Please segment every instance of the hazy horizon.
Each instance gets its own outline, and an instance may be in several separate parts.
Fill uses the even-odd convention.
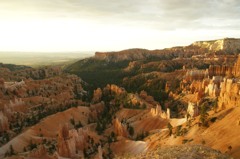
[[[227,37],[240,38],[240,2],[236,0],[216,0],[212,1],[188,0],[171,0],[167,1],[161,0],[150,0],[148,1],[138,0],[127,1],[105,0],[100,1],[88,0],[7,0],[5,1],[0,1],[0,51],[39,52],[80,52],[85,50],[96,51],[107,51],[122,50],[130,48],[161,49],[176,46],[183,46],[188,45],[195,41],[219,39]]]
[[[49,52],[34,52],[36,53],[28,52],[1,52],[0,50],[0,63],[9,64],[25,65],[30,66],[37,66],[56,65],[60,65],[73,62],[78,60],[86,58],[91,56],[95,53],[91,52],[73,52],[75,53],[68,52],[64,53],[64,52],[53,53]]]

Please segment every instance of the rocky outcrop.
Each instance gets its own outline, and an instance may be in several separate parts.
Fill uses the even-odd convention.
[[[141,91],[139,95],[142,99],[143,99],[148,103],[153,104],[151,105],[156,105],[159,103],[157,102],[156,102],[152,96],[148,95],[146,91]]]
[[[80,151],[82,152],[87,145],[86,142],[87,144],[89,130],[87,129],[85,129],[81,128],[77,130],[73,129],[69,131],[69,138],[72,138],[74,140],[76,147],[77,152]]]
[[[70,148],[75,147],[75,145],[69,145],[74,143],[73,142],[69,142],[68,138],[69,136],[69,130],[68,125],[64,124],[66,125],[63,125],[60,129],[58,134],[57,145],[57,151],[60,156],[65,157],[73,157],[74,154],[72,154]]]
[[[103,159],[103,151],[101,145],[99,145],[98,148],[98,159]]]
[[[30,158],[49,158],[48,155],[47,149],[46,149],[44,145],[40,145],[37,149],[34,149],[34,150],[30,152],[29,157]]]
[[[92,102],[95,103],[97,103],[101,101],[102,95],[102,90],[100,88],[96,88],[98,89],[94,90]]]
[[[186,75],[180,84],[180,88],[182,89],[184,93],[192,93],[190,94],[198,93],[199,98],[197,99],[199,100],[205,95],[209,96],[213,98],[218,98],[218,107],[221,109],[228,108],[240,105],[240,91],[239,93],[240,82],[238,78],[240,75],[240,57],[239,55],[237,62],[232,66],[228,66],[224,65],[224,66],[211,65],[208,70],[204,71],[194,71],[192,70],[187,72]],[[194,113],[192,104],[190,103],[189,105],[189,109],[191,116],[195,116]],[[208,78],[211,77],[212,77],[212,79]],[[201,93],[201,97],[199,96]]]
[[[221,90],[220,95],[218,99],[218,107],[221,109],[229,108],[233,107],[238,106],[240,105],[240,84],[238,79],[227,79],[225,78],[221,83],[220,88]]]
[[[219,51],[223,51],[229,53],[234,53],[240,50],[240,39],[228,38],[223,39],[208,41],[198,41],[188,46],[182,47],[176,47],[160,50],[156,50],[136,49],[131,49],[115,52],[96,52],[94,58],[98,60],[102,60],[114,62],[125,61],[132,61],[145,59],[153,57],[162,58],[166,59],[176,57],[185,57],[189,56],[190,57],[196,53],[197,55],[205,53],[209,51],[214,52]]]
[[[4,84],[6,89],[12,91],[13,91],[25,85],[25,83],[23,80],[19,82],[5,82]]]
[[[209,74],[210,77],[217,76],[226,76],[231,77],[233,74],[234,67],[233,66],[223,65],[219,66],[221,65],[210,65],[208,70]]]
[[[66,124],[62,126],[59,132],[57,142],[57,152],[59,156],[63,157],[74,158],[78,157],[83,158],[83,150],[88,146],[87,144],[89,131],[90,130],[81,128],[77,130],[75,129],[69,130],[68,125]]]
[[[4,87],[4,83],[5,83],[4,79],[0,78],[0,89],[1,91]]]
[[[187,117],[188,119],[188,117],[193,118],[199,115],[199,113],[198,104],[192,103],[193,102],[188,102],[187,115],[188,113]]]
[[[216,51],[224,51],[228,53],[232,53],[239,52],[240,50],[240,39],[230,38],[226,38],[224,39],[215,40],[207,41],[198,41],[193,43],[192,46],[198,46],[198,47],[207,49],[207,50],[215,52]]]
[[[237,62],[234,64],[233,75],[236,77],[240,77],[240,56],[239,54]]]
[[[119,118],[117,118],[113,120],[114,133],[118,136],[128,137],[127,127],[128,126],[123,124],[117,119]]]
[[[169,48],[161,50],[156,50],[136,49],[131,49],[115,52],[96,52],[94,57],[92,58],[99,60],[104,60],[108,62],[130,61],[143,60],[150,58],[154,58],[169,59],[180,57],[190,57],[195,54],[203,53],[203,51],[198,49],[200,48],[199,47],[191,46],[188,46],[184,47],[177,47]]]
[[[210,77],[215,76],[221,76],[226,77],[224,76],[231,77],[240,77],[240,55],[239,55],[237,60],[234,65],[210,65],[208,70],[209,74]]]
[[[205,85],[204,85],[202,81],[196,81],[194,80],[190,85],[189,90],[190,88],[190,91],[192,94],[200,91],[204,90]]]
[[[125,50],[117,52],[96,52],[94,58],[101,60],[104,60],[114,62],[127,60],[130,61],[144,59],[150,54],[150,52],[149,50],[141,49],[128,49],[130,50]]]
[[[114,84],[109,84],[103,89],[103,93],[108,93],[118,95],[125,94],[126,92],[126,90],[125,89]]]
[[[93,121],[96,121],[101,113],[103,112],[105,104],[103,103],[105,102],[99,102],[101,103],[91,104],[90,107],[90,111],[91,111],[89,115],[89,119]]]
[[[142,90],[139,95],[141,98],[145,100],[148,96],[147,92],[143,90]]]
[[[3,113],[4,112],[0,111],[0,132],[3,132],[9,130],[9,126],[8,119]]]
[[[180,88],[185,92],[189,91],[192,93],[199,93],[203,92],[211,97],[218,97],[220,94],[220,82],[222,82],[223,78],[224,77],[231,78],[236,77],[240,77],[240,56],[239,56],[237,61],[233,66],[223,65],[224,66],[216,65],[210,65],[208,70],[188,70],[186,74],[180,84]],[[212,78],[211,80],[209,79]]]
[[[140,68],[142,64],[142,62],[140,61],[132,61],[131,62],[130,61],[128,65],[124,70],[124,71],[128,72],[136,70]]]
[[[151,108],[150,112],[152,116],[159,116],[160,118],[169,119],[170,119],[170,110],[171,109],[167,108],[167,112],[162,111],[162,109],[160,105],[157,105],[156,108]]]
[[[56,76],[63,74],[63,72],[61,68],[57,66],[53,66],[51,67],[45,67],[37,69],[33,69],[31,68],[23,70],[17,71],[16,74],[21,77],[21,76],[24,77],[31,78],[37,80],[48,78]]]
[[[9,103],[10,104],[5,104],[4,107],[3,111],[6,116],[7,116],[10,121],[11,121],[12,117],[15,112],[26,112],[27,108],[27,106],[24,101],[20,98],[21,99],[15,98],[14,100],[10,100]]]
[[[166,92],[170,91],[171,87],[171,84],[168,80],[165,85],[165,90]]]
[[[200,80],[204,80],[203,79],[208,77],[209,73],[208,74],[208,70],[188,70],[184,78],[186,81]]]
[[[223,80],[223,77],[221,76],[213,76],[212,81],[211,79],[209,83],[205,88],[205,94],[206,94],[211,97],[215,97],[215,98],[219,96],[220,94],[220,84]]]

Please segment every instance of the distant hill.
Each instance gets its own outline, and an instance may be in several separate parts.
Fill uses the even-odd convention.
[[[124,50],[116,52],[96,52],[94,58],[98,60],[104,60],[108,62],[131,61],[138,60],[144,60],[148,59],[150,60],[158,58],[159,59],[170,59],[175,58],[181,56],[190,56],[193,54],[190,52],[191,48],[176,47],[176,48],[167,49],[159,50],[153,50],[141,49],[135,48],[137,49],[132,49]]]
[[[21,70],[28,68],[32,68],[31,67],[22,65],[6,64],[0,63],[0,70],[2,68],[6,68],[10,70],[10,71],[14,71]]]
[[[157,50],[137,49],[131,49],[115,52],[96,52],[94,58],[96,59],[109,61],[114,62],[128,60],[130,61],[135,60],[149,59],[153,58],[170,59],[176,57],[187,57],[191,56],[195,54],[200,54],[212,52],[216,52],[220,51],[225,53],[228,54],[233,54],[239,52],[240,52],[240,39],[232,38],[225,38],[223,39],[207,41],[199,41],[195,42],[188,46],[181,46],[169,48],[161,50]]]

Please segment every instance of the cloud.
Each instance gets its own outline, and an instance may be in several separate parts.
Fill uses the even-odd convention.
[[[207,1],[197,0],[0,0],[0,44],[2,49],[9,50],[13,48],[17,50],[90,50],[93,48],[99,50],[109,50],[124,49],[134,47],[142,47],[154,49],[168,47],[176,45],[185,45],[197,40],[207,40],[226,37],[240,37],[240,0],[211,0]]]
[[[69,18],[86,19],[98,22],[106,25],[110,24],[134,26],[141,25],[147,27],[164,30],[181,29],[210,29],[214,28],[223,29],[237,29],[240,25],[240,0],[213,0],[209,1],[195,0],[133,0],[103,0],[99,1],[93,0],[19,0],[9,0],[4,2],[0,1],[0,8],[6,12],[6,13],[18,16],[31,17],[60,18]]]

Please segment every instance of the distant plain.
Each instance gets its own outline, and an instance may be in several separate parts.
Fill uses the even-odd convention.
[[[51,53],[47,53],[29,52],[0,52],[0,63],[9,64],[25,65],[35,67],[50,65],[62,65],[74,62],[78,61],[77,60],[92,56],[95,53],[91,52],[69,52]]]

